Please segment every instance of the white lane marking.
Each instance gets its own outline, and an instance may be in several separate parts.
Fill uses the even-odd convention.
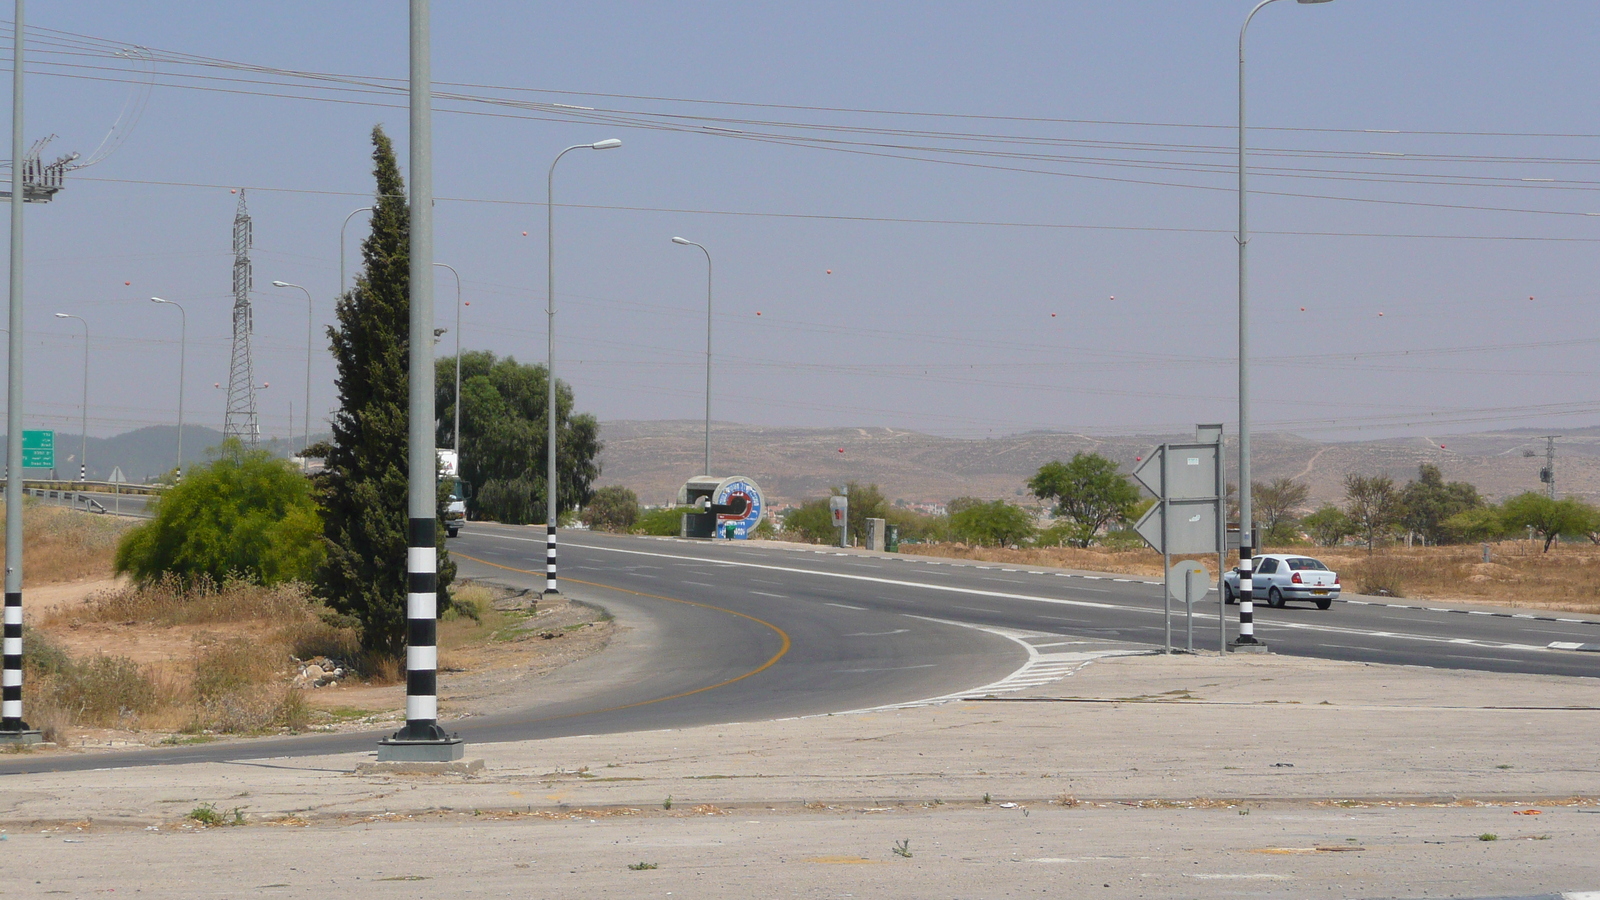
[[[750,591],[751,594],[778,599],[789,599],[786,595],[757,591]]]
[[[876,710],[912,708],[1017,691],[1065,679],[1094,660],[1113,656],[1152,655],[1155,650],[1113,650],[1043,653],[1027,639],[1056,636],[1044,632],[1024,631],[918,616],[909,616],[931,622],[977,630],[1003,637],[1021,646],[1028,654],[1028,658],[1019,668],[1000,680],[968,690],[926,699],[871,708]],[[852,712],[869,712],[871,709]]]
[[[729,562],[728,566],[866,582],[938,592],[1027,601],[1064,606],[1159,616],[1164,612],[1158,609],[1082,600],[1076,600],[908,581],[898,579],[748,562]],[[1347,627],[1273,620],[1266,623],[1269,627],[1328,633],[1388,638],[1426,643],[1447,643],[1455,639],[1427,635],[1381,631],[1368,631]],[[582,544],[583,549],[631,555],[671,559],[694,563],[703,562],[702,558],[655,552]],[[1474,640],[1472,645],[1490,649],[1549,652],[1546,646]],[[524,538],[481,531],[482,536],[531,543],[543,544],[543,538]],[[1584,620],[1561,620],[1585,624]],[[1098,576],[1082,576],[1097,580]]]
[[[833,602],[829,602],[824,605],[859,611],[865,611],[866,608]]]
[[[716,587],[716,585],[694,581],[684,580],[680,583],[706,587]]]
[[[842,635],[845,637],[871,637],[890,636],[898,634],[909,633],[910,629],[896,629],[891,631],[878,633],[855,633]]]
[[[928,668],[935,667],[937,664],[917,664],[907,666],[875,668],[850,669],[836,670],[837,673],[846,674],[856,674],[895,671]]]

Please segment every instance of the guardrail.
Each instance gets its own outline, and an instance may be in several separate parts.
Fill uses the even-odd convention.
[[[144,492],[140,494],[102,490],[99,484],[91,482],[83,483],[74,482],[70,484],[89,486],[92,490],[24,486],[23,491],[25,496],[34,498],[49,505],[65,507],[93,513],[148,518],[152,515],[148,511],[148,497],[159,496],[159,492]],[[144,497],[146,501],[137,508],[124,508],[122,500],[125,495],[131,502],[137,497]]]
[[[79,481],[67,479],[23,479],[24,491],[36,489],[62,491],[105,493],[118,493],[126,495],[146,495],[157,496],[168,489],[171,485],[118,482],[88,481]],[[0,489],[4,488],[6,480],[0,477]]]

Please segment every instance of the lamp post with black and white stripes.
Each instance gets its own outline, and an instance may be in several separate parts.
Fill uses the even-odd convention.
[[[23,405],[24,303],[23,205],[25,198],[22,133],[24,89],[24,0],[15,0],[13,23],[12,167],[11,178],[8,320],[7,423],[5,505],[6,557],[3,616],[3,635],[0,640],[4,674],[0,674],[0,741],[15,743],[39,743],[41,733],[29,727],[22,717],[22,637],[23,615],[22,602],[24,546],[22,512],[23,457],[22,448]]]
[[[411,186],[409,201],[409,276],[410,294],[408,352],[409,361],[407,608],[406,639],[406,725],[380,744],[378,760],[444,762],[461,759],[465,748],[459,735],[447,735],[438,724],[437,681],[437,458],[434,436],[433,287],[431,101],[428,0],[410,0],[410,138]]]
[[[75,319],[82,323],[84,330],[83,379],[82,392],[80,450],[80,483],[86,482],[86,444],[87,402],[89,378],[90,337],[89,326],[86,320],[80,316],[57,312],[54,317],[64,319]]]
[[[554,367],[555,357],[554,343],[555,305],[553,189],[553,178],[556,165],[565,154],[578,149],[606,150],[621,147],[621,139],[612,138],[592,143],[569,146],[556,155],[549,168],[547,178],[547,371],[548,390],[546,415],[547,419],[547,525],[546,594],[558,593],[556,566],[556,536],[558,519],[557,432],[557,393]]]
[[[1250,436],[1248,293],[1248,252],[1245,121],[1245,39],[1250,22],[1260,10],[1276,0],[1261,0],[1247,16],[1241,28],[1238,49],[1238,236],[1238,366],[1240,560],[1239,571],[1239,634],[1232,646],[1236,649],[1254,650],[1264,649],[1254,635],[1252,570],[1253,540]],[[1301,4],[1318,4],[1329,0],[1297,0]]]

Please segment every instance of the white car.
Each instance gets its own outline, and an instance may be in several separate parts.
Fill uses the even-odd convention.
[[[1288,600],[1305,600],[1315,602],[1319,609],[1327,610],[1340,595],[1341,587],[1337,574],[1317,559],[1293,554],[1268,554],[1253,557],[1252,588],[1252,602],[1265,601],[1268,606],[1282,608]],[[1236,568],[1224,574],[1223,583],[1224,600],[1228,605],[1237,602],[1239,587],[1239,572]]]

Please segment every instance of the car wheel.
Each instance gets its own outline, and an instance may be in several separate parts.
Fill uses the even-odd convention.
[[[1278,588],[1274,587],[1269,590],[1267,599],[1268,605],[1274,608],[1284,608],[1285,602],[1282,594]]]
[[[1231,585],[1224,582],[1223,591],[1225,605],[1233,605],[1238,601]]]
[[[1326,610],[1330,609],[1333,602],[1331,598],[1326,599],[1320,599],[1316,600],[1316,604],[1319,610]]]

